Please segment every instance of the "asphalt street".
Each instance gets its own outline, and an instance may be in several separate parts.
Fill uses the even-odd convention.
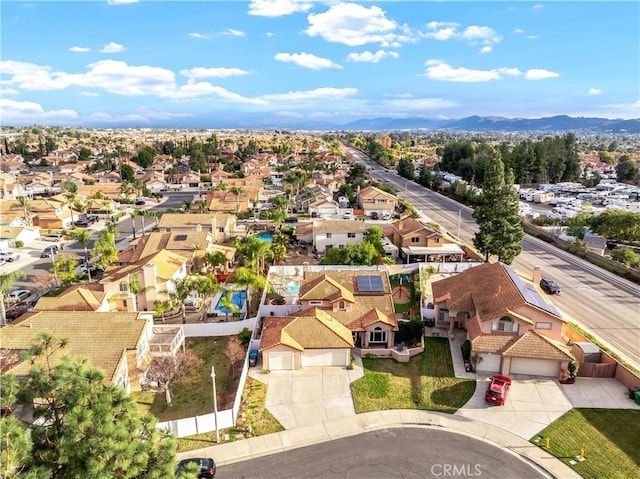
[[[545,473],[507,449],[464,435],[427,428],[412,428],[384,429],[288,451],[281,453],[219,467],[216,478],[264,478],[331,479],[335,478],[354,479],[387,479],[462,478],[531,479],[548,477]]]

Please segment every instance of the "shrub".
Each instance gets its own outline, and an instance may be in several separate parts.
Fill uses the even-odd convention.
[[[15,247],[18,248],[22,248],[24,246],[24,242],[21,240],[17,240],[15,243]]]
[[[243,346],[248,346],[250,342],[252,333],[249,329],[245,327],[238,335],[238,337],[240,341]]]
[[[469,360],[471,355],[471,344],[470,340],[466,339],[462,344],[461,347],[462,355],[464,360]]]
[[[414,344],[419,342],[423,335],[423,324],[421,320],[417,319],[413,319],[408,322],[398,322],[399,329],[395,336],[395,340],[397,343],[404,342],[407,344]]]

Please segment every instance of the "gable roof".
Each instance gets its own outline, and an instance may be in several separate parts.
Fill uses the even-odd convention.
[[[146,264],[152,264],[156,266],[156,277],[162,280],[166,281],[172,278],[175,274],[188,260],[184,256],[165,250],[160,250],[148,256],[141,258],[135,263],[110,269],[104,277],[100,281],[100,283],[110,283],[127,277],[130,275],[140,272]]]
[[[530,358],[537,359],[570,360],[574,359],[570,352],[561,347],[559,343],[557,343],[541,334],[535,331],[530,330],[505,348],[503,354],[504,356]]]
[[[40,333],[46,332],[59,339],[68,339],[67,346],[55,352],[52,357],[54,365],[65,356],[77,358],[85,358],[91,366],[105,370],[107,380],[112,380],[125,350],[135,350],[146,327],[148,314],[119,312],[59,311],[27,312],[17,321],[3,328],[1,349],[3,358],[15,351],[27,350],[32,346],[35,339]],[[10,372],[19,376],[27,374],[30,369],[30,364],[27,360],[10,366]]]
[[[98,283],[86,283],[88,284],[76,285],[71,286],[55,297],[41,297],[34,306],[33,311],[94,311],[100,307],[105,297],[104,286]]]
[[[313,222],[314,233],[364,233],[366,230],[365,222],[360,220],[336,220],[333,219],[329,220],[317,220]]]
[[[169,232],[153,232],[141,236],[126,249],[119,254],[119,260],[122,262],[136,262],[141,258],[148,256],[163,249],[174,252],[188,258],[192,257],[195,251],[194,246],[198,245],[201,250],[205,250],[208,245],[214,241],[209,231],[171,231]]]
[[[263,351],[278,345],[285,345],[297,350],[303,350],[307,348],[352,348],[354,345],[351,331],[325,311],[318,308],[311,308],[294,313],[289,317],[266,317],[259,350]]]
[[[325,274],[307,282],[304,282],[300,289],[300,300],[327,300],[333,302],[342,299],[344,299],[354,304],[355,300],[352,291],[339,283],[336,280]]]

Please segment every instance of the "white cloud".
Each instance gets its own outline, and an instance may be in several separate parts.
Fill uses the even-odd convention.
[[[227,29],[220,34],[224,35],[228,35],[231,36],[242,37],[246,35],[245,32],[238,30],[230,28]]]
[[[358,62],[362,62],[377,63],[381,60],[385,58],[398,58],[399,56],[398,52],[390,51],[379,50],[374,53],[366,51],[359,53],[354,52],[347,55],[347,61]]]
[[[602,94],[602,90],[595,88],[590,88],[588,91],[588,95],[595,96]]]
[[[82,91],[78,94],[82,96],[97,97],[101,95],[99,93],[86,91]]]
[[[251,0],[248,13],[252,15],[270,17],[277,17],[287,15],[298,12],[305,12],[312,8],[313,4],[311,1],[305,0]]]
[[[268,32],[264,35],[268,37],[273,37],[275,34],[272,32]]]
[[[69,109],[50,111],[45,111],[40,104],[27,101],[23,102],[7,99],[0,99],[0,114],[5,124],[21,125],[24,124],[31,124],[35,121],[48,124],[72,120],[78,118],[78,114],[74,111]]]
[[[536,4],[531,8],[536,9],[540,9],[544,8],[544,5],[540,4]]]
[[[428,60],[426,63],[426,76],[431,79],[435,80],[457,82],[484,82],[502,79],[504,75],[514,76],[518,76],[522,74],[518,69],[512,68],[502,68],[487,70],[476,70],[463,67],[455,68],[439,60]]]
[[[237,68],[222,68],[224,67],[212,68],[196,67],[191,69],[184,69],[180,71],[180,74],[191,79],[208,78],[225,78],[233,76],[239,76],[248,74],[247,71]]]
[[[423,34],[424,37],[441,41],[447,41],[453,39],[459,39],[474,43],[481,42],[485,45],[489,45],[498,43],[503,39],[493,29],[487,26],[483,26],[473,25],[466,27],[463,31],[459,31],[460,24],[453,22],[439,22],[435,21],[427,24],[428,32]]]
[[[492,28],[485,26],[479,26],[473,25],[466,28],[461,34],[461,38],[468,41],[473,41],[480,40],[486,44],[492,44],[499,43],[503,38],[495,32]]]
[[[114,42],[111,42],[106,45],[105,45],[101,51],[101,53],[117,53],[121,52],[125,50],[124,46]]]
[[[523,34],[524,32],[525,31],[519,28],[515,28],[514,31],[515,34]]]
[[[490,46],[484,46],[480,51],[480,53],[484,54],[486,53],[490,53],[492,51],[492,47]]]
[[[3,86],[2,90],[2,94],[5,95],[18,95],[19,93],[19,91],[15,89],[11,88],[4,88]]]
[[[423,36],[437,40],[444,41],[457,37],[459,34],[457,29],[459,26],[459,24],[454,22],[438,22],[434,21],[427,24],[427,29],[431,30]]]
[[[384,46],[393,45],[399,41],[410,41],[410,36],[399,36],[395,32],[398,26],[394,21],[387,19],[384,11],[376,6],[366,7],[351,3],[341,3],[331,6],[325,13],[308,14],[309,28],[304,32],[313,37],[318,36],[329,42],[345,44],[349,46],[360,46],[370,43],[378,43]]]
[[[541,80],[558,77],[560,74],[544,69],[530,69],[525,72],[525,79],[533,81]]]
[[[90,50],[90,48],[86,47],[73,46],[68,49],[68,50],[72,52],[76,52],[80,53],[89,52]]]
[[[303,52],[301,53],[277,53],[274,57],[274,59],[282,62],[297,64],[296,65],[314,70],[328,69],[329,68],[340,69],[344,68],[340,65],[335,63],[328,59],[319,57],[315,55]]]
[[[354,88],[342,88],[325,87],[312,90],[302,91],[295,91],[279,94],[272,94],[264,95],[260,98],[267,100],[286,101],[296,101],[319,100],[327,101],[334,100],[339,100],[356,94],[358,90]]]
[[[192,33],[188,33],[188,36],[192,38],[199,39],[211,39],[211,36],[207,34],[205,34],[194,32],[190,32]]]
[[[129,4],[138,3],[139,0],[107,0],[107,3],[110,5],[120,5]]]

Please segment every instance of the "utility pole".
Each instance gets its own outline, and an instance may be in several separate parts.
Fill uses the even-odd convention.
[[[460,208],[459,213],[458,223],[457,238],[459,241],[460,237],[461,219],[461,214],[462,208]]]
[[[215,422],[216,438],[217,445],[220,443],[220,439],[218,423],[218,419],[217,400],[216,392],[215,371],[214,366],[212,366],[211,377],[212,377],[213,391],[214,418]]]

